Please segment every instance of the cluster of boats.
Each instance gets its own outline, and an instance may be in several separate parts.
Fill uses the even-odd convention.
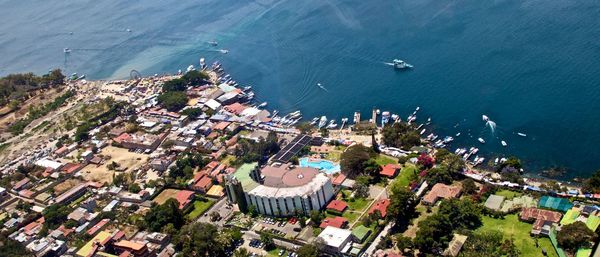
[[[284,126],[292,126],[296,124],[302,119],[302,115],[300,111],[296,111],[288,114],[282,117],[277,116],[278,112],[276,109],[273,113],[272,123],[278,124]]]

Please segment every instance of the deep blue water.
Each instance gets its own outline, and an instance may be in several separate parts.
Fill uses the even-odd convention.
[[[404,119],[417,106],[421,106],[420,121],[431,116],[437,133],[444,135],[462,133],[452,147],[478,145],[476,138],[481,136],[489,142],[480,149],[489,156],[512,154],[523,159],[531,172],[550,166],[563,166],[571,169],[567,177],[584,176],[599,168],[600,116],[600,2],[588,0],[540,0],[454,1],[443,0],[355,1],[242,1],[238,0],[150,1],[133,0],[127,1],[22,1],[4,0],[0,4],[0,74],[28,71],[42,73],[56,66],[95,79],[128,77],[130,69],[137,69],[144,75],[175,72],[205,56],[210,61],[218,59],[238,82],[253,85],[260,100],[268,101],[271,107],[285,111],[302,110],[305,116],[350,117],[357,110],[368,116],[372,107],[399,113]],[[403,59],[416,66],[411,72],[397,72],[383,63],[395,58]],[[493,135],[480,119],[485,113],[498,124],[498,131]],[[231,51],[226,55],[218,53],[205,42],[216,39],[220,47]],[[509,147],[503,148],[496,137],[508,141]],[[66,60],[63,50],[66,46],[73,50]],[[528,138],[517,137],[516,132],[528,133]],[[317,88],[315,83],[321,83],[328,91]]]

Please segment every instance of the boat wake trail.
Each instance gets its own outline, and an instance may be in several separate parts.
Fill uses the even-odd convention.
[[[318,87],[326,92],[329,92],[325,87],[320,84],[322,83],[317,83],[317,85]]]
[[[390,66],[394,66],[394,64],[393,63],[385,62],[381,62],[384,64]]]
[[[486,127],[487,125],[490,129],[492,134],[495,134],[496,128],[496,123],[494,121],[490,120],[489,119],[486,123]]]

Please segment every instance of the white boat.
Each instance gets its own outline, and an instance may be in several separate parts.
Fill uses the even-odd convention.
[[[478,138],[478,141],[483,144],[485,144],[485,140],[481,138]]]
[[[194,66],[195,65],[189,65],[187,69],[186,68],[186,72],[189,72],[195,69]]]
[[[495,157],[494,164],[494,165],[498,165],[499,161],[499,160],[498,156],[496,159]]]
[[[501,142],[502,146],[507,147],[507,143],[503,140]]]
[[[519,133],[521,132],[518,133],[516,134],[522,137],[526,137],[527,135],[524,133]]]
[[[252,86],[247,86],[243,88],[243,91],[248,91],[252,89]]]
[[[462,134],[460,132],[455,135],[457,137],[458,137]]]
[[[382,122],[382,127],[389,122],[390,116],[390,112],[386,111],[382,112],[382,119],[381,124]]]
[[[482,120],[487,122],[488,120],[489,122],[489,117],[485,115],[482,115]]]
[[[422,129],[420,133],[420,135],[423,135],[426,131],[426,129]]]
[[[312,119],[310,123],[312,125],[316,125],[319,120],[319,119],[320,118],[316,117]]]
[[[400,118],[400,116],[396,114],[392,114],[391,117],[394,122],[397,122]]]
[[[225,49],[220,49],[219,52],[225,54],[227,54],[229,51]]]
[[[354,122],[355,124],[359,122],[360,120],[360,113],[358,112],[354,112],[353,120],[353,124]]]
[[[263,102],[257,106],[260,108],[264,108],[263,107],[267,106],[268,103],[267,102]]]
[[[450,136],[446,136],[443,140],[444,143],[447,144],[453,141],[454,139],[454,138]]]
[[[395,69],[408,69],[413,68],[413,66],[407,63],[402,60],[398,59],[394,59],[392,62],[393,65]]]
[[[208,45],[209,44],[212,46],[217,46],[218,44],[218,42],[213,40],[214,41],[208,41]]]
[[[63,51],[65,53],[70,53],[71,51],[72,50],[68,48],[64,48]]]
[[[326,126],[327,124],[327,120],[326,116],[321,116],[320,120],[319,121],[318,128],[320,129]]]

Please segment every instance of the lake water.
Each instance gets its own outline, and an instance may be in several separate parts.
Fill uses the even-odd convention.
[[[567,177],[584,176],[599,168],[600,120],[600,2],[581,0],[541,1],[537,0],[457,1],[436,0],[362,1],[263,1],[203,0],[169,2],[153,0],[107,1],[7,1],[0,2],[0,74],[29,71],[42,73],[53,67],[61,67],[69,73],[85,74],[92,79],[125,78],[133,68],[145,75],[175,72],[197,62],[201,55],[211,62],[217,58],[239,83],[252,85],[260,101],[268,101],[270,107],[286,112],[301,110],[306,117],[325,115],[331,118],[351,117],[354,111],[361,111],[365,118],[373,107],[399,114],[405,119],[417,106],[421,106],[418,122],[431,117],[437,133],[443,135],[463,134],[450,147],[479,145],[476,138],[481,137],[488,142],[480,147],[487,157],[511,154],[521,157],[531,172],[554,166],[569,167]],[[411,71],[397,72],[384,63],[400,57],[416,67]],[[495,134],[486,128],[480,117],[487,114],[498,126]],[[211,47],[206,41],[219,41],[219,48]],[[228,55],[217,53],[217,48],[229,49]],[[510,145],[503,149],[499,140],[504,140]],[[66,57],[63,48],[71,48],[71,53]],[[517,136],[517,132],[527,133],[525,138]],[[316,87],[320,82],[326,90]]]

